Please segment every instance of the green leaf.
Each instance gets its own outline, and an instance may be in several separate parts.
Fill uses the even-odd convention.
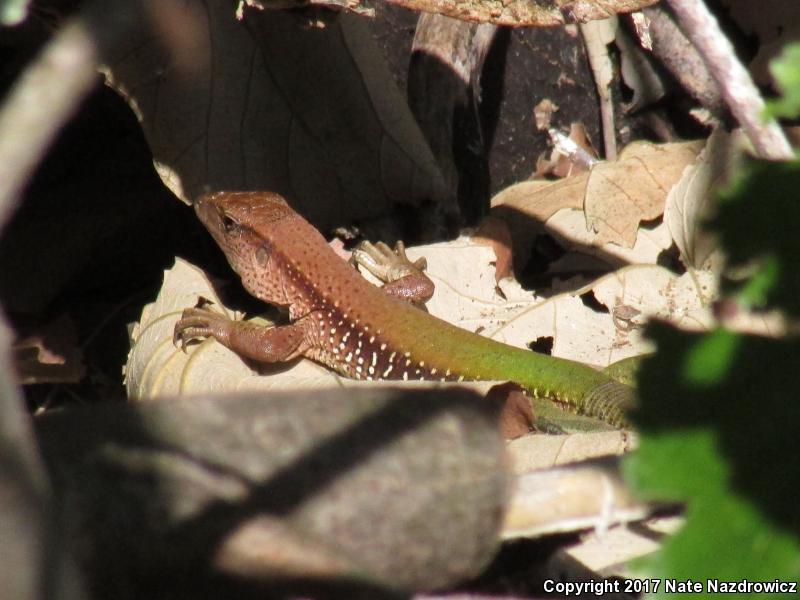
[[[686,524],[657,554],[640,564],[653,577],[701,581],[707,592],[707,579],[762,581],[797,581],[800,576],[800,515],[795,498],[800,487],[800,435],[800,403],[795,401],[800,389],[800,339],[777,340],[719,330],[703,334],[689,334],[655,322],[647,331],[658,347],[658,353],[642,362],[639,383],[641,406],[635,417],[641,432],[641,448],[625,462],[627,479],[646,497],[686,503]]]
[[[782,54],[771,63],[770,69],[782,94],[782,98],[768,102],[766,112],[768,117],[786,117],[791,118],[800,115],[800,43],[789,44],[783,51]]]
[[[22,22],[27,16],[29,0],[0,0],[0,24],[7,26],[13,26]]]
[[[758,267],[755,275],[748,280],[725,283],[724,291],[739,293],[742,301],[748,305],[767,308],[780,308],[795,316],[800,315],[800,277],[797,272],[800,255],[800,236],[796,231],[796,224],[800,222],[800,161],[772,162],[749,160],[743,167],[743,173],[721,197],[718,213],[707,225],[717,233],[726,253],[729,267]]]

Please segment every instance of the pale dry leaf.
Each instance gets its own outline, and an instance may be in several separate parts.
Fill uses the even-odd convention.
[[[587,230],[585,226],[585,214],[581,211],[568,209],[557,212],[546,223],[547,230],[563,247],[573,252],[596,257],[607,264],[612,264],[612,262],[634,264],[654,264],[661,252],[670,247],[672,241],[667,227],[662,223],[651,229],[640,229],[633,247],[629,248],[612,243],[602,243],[601,238],[597,233]],[[566,259],[559,259],[551,265],[550,272],[557,273],[566,269],[562,267]]]
[[[558,294],[542,302],[515,305],[507,321],[493,329],[487,329],[486,335],[512,345],[523,347],[532,341],[530,336],[553,338],[553,355],[603,367],[622,359],[652,351],[652,345],[642,337],[642,327],[647,316],[657,316],[684,328],[699,329],[710,327],[714,320],[709,305],[715,296],[716,286],[714,278],[709,274],[689,274],[679,277],[660,267],[653,265],[629,266],[609,274],[582,288],[569,293]],[[584,304],[580,296],[585,294],[592,294],[609,312],[597,311]],[[639,315],[635,320],[628,317],[632,313]]]
[[[213,353],[213,363],[217,373],[232,371],[250,374],[250,369],[233,353],[218,344],[205,343],[192,347],[190,352],[184,353],[173,345],[172,338],[175,323],[179,320],[184,309],[196,306],[199,296],[213,302],[213,307],[231,318],[237,317],[235,313],[226,309],[205,275],[200,269],[181,259],[177,259],[174,267],[164,273],[164,282],[156,300],[144,307],[139,323],[135,325],[131,334],[132,346],[125,369],[125,384],[128,397],[132,399],[145,399],[163,395],[178,395],[182,390],[184,368],[198,351],[206,357]]]
[[[628,330],[627,342],[635,345],[646,344],[641,338],[641,329],[648,320],[655,318],[668,321],[677,327],[689,331],[705,331],[719,326],[720,322],[713,305],[719,299],[719,283],[716,273],[704,270],[690,270],[680,276],[658,265],[633,265],[609,274],[592,284],[592,293],[599,302],[608,308],[619,330]],[[740,311],[724,320],[726,328],[739,332],[772,337],[785,334],[789,325],[777,312],[756,314],[749,311]]]
[[[680,328],[688,330],[703,330],[711,328],[716,323],[710,305],[718,296],[717,278],[709,272],[688,272],[679,276],[664,268],[656,265],[636,265],[621,269],[602,278],[593,287],[593,292],[597,300],[609,308],[613,317],[619,314],[627,315],[636,314],[634,319],[624,318],[630,329],[628,339],[632,342],[641,337],[641,328],[648,318],[657,318],[669,321]],[[618,327],[626,326],[618,321]]]
[[[587,227],[598,233],[598,239],[601,243],[610,242],[630,248],[634,246],[640,222],[652,220],[662,215],[667,194],[680,177],[685,167],[693,162],[703,146],[703,141],[663,144],[654,144],[647,142],[635,142],[625,147],[617,161],[600,163],[591,170],[586,189],[585,211]]]
[[[586,307],[575,294],[563,294],[544,300],[522,289],[515,280],[504,280],[501,284],[505,298],[498,295],[494,283],[491,251],[484,247],[475,247],[467,237],[456,241],[409,249],[409,256],[412,260],[424,255],[428,260],[428,273],[438,288],[429,306],[431,313],[471,331],[479,331],[484,335],[513,346],[524,348],[541,337],[554,337],[553,355],[602,366],[611,362],[609,348],[615,340],[614,323],[608,314],[599,314]],[[633,349],[632,354],[641,353]]]
[[[491,200],[491,205],[495,212],[504,213],[511,211],[516,211],[543,223],[559,210],[566,208],[582,209],[588,180],[588,173],[582,173],[578,175],[553,181],[528,181],[517,183],[498,192]],[[508,217],[509,225],[513,226],[514,219]]]
[[[509,285],[505,298],[498,295],[494,264],[496,259],[493,249],[481,243],[475,243],[470,237],[462,236],[456,240],[409,248],[407,254],[412,261],[425,256],[428,264],[426,272],[436,286],[434,296],[426,305],[429,313],[472,331],[480,331],[502,322],[508,315],[509,308],[518,303],[522,305],[536,300],[535,296],[513,285],[513,280],[506,279],[503,283]]]
[[[507,445],[512,471],[517,474],[560,466],[602,456],[621,455],[632,450],[635,444],[630,431],[602,431],[601,432],[577,433],[566,436],[556,436],[534,433],[509,441]]]
[[[597,531],[583,537],[580,544],[576,544],[566,550],[569,560],[575,560],[607,578],[616,577],[633,580],[641,579],[647,576],[643,570],[634,568],[637,563],[635,559],[646,556],[660,549],[665,536],[675,534],[685,522],[681,515],[651,518],[635,528],[623,527],[612,528],[607,531]]]
[[[685,169],[680,179],[668,194],[664,211],[664,220],[679,250],[683,263],[689,268],[719,270],[722,257],[715,238],[703,228],[704,221],[712,216],[717,191],[729,181],[732,174],[738,171],[748,145],[746,138],[739,129],[730,134],[717,127],[708,140],[705,147],[694,163]]]
[[[224,0],[189,1],[182,28],[197,32],[191,64],[177,64],[169,46],[142,34],[125,45],[119,43],[117,53],[108,59],[107,82],[127,100],[140,120],[160,175],[173,192],[186,202],[209,190],[239,189],[244,190],[269,189],[285,195],[295,207],[319,227],[327,229],[348,220],[385,215],[395,202],[415,203],[424,198],[446,202],[449,198],[434,160],[365,23],[351,15],[340,15],[336,22],[322,29],[307,28],[293,13],[247,11],[242,22],[236,19],[233,5]]]
[[[621,477],[617,463],[606,460],[530,472],[518,475],[501,534],[504,539],[541,536],[550,533],[594,529],[602,532],[619,523],[643,519],[652,510],[630,492]]]

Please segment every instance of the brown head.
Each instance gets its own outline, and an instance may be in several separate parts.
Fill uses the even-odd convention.
[[[264,282],[280,278],[270,278],[270,273],[279,269],[280,252],[276,250],[276,241],[280,246],[280,232],[293,223],[307,225],[303,219],[291,209],[284,198],[277,194],[269,192],[215,192],[201,197],[194,202],[194,208],[199,218],[224,252],[232,268],[239,274],[246,289],[255,296],[267,301],[284,305],[289,299],[275,296],[280,294],[279,290],[265,289]]]

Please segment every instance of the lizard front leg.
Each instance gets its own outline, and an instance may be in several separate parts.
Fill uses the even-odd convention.
[[[304,354],[311,346],[308,330],[311,320],[304,317],[291,324],[273,327],[267,327],[244,321],[234,321],[219,313],[203,307],[184,309],[181,319],[175,325],[172,343],[185,349],[187,342],[193,338],[212,337],[240,356],[261,362],[286,362]]]
[[[403,243],[398,241],[393,251],[387,244],[381,242],[373,243],[366,241],[358,245],[352,253],[351,262],[361,266],[383,282],[382,290],[391,296],[417,304],[423,304],[432,297],[434,290],[434,283],[423,273],[427,265],[425,258],[421,258],[413,262],[407,257]]]

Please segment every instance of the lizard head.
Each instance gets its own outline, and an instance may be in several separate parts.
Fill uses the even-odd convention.
[[[280,225],[299,217],[289,206],[285,199],[278,194],[267,192],[216,192],[202,196],[193,203],[196,213],[225,254],[231,266],[241,278],[244,286],[251,294],[264,300],[278,304],[284,304],[283,298],[275,297],[276,291],[264,289],[263,281],[270,281],[269,271],[279,267],[275,264],[274,237],[279,233]]]

